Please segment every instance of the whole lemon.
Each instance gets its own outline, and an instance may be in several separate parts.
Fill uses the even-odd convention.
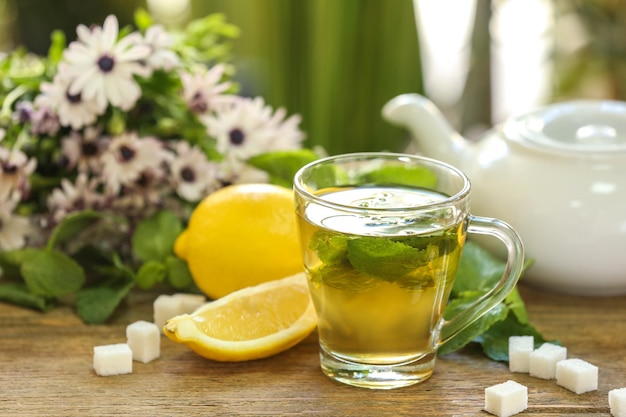
[[[239,289],[282,278],[298,273],[303,271],[295,213],[295,209],[292,191],[284,187],[267,184],[242,184],[228,186],[214,192],[201,201],[192,213],[187,229],[177,239],[173,248],[176,255],[187,262],[194,281],[200,290],[210,298],[217,299]]]

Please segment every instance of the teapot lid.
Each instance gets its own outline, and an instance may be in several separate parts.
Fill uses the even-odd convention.
[[[590,154],[622,152],[626,152],[626,102],[616,101],[590,100],[579,100],[553,104],[528,114],[511,120],[504,123],[503,130],[506,137],[531,147],[558,153]]]

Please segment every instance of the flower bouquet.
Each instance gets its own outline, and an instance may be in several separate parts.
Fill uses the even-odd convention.
[[[239,96],[232,64],[228,63],[230,42],[239,31],[218,14],[193,21],[180,31],[168,31],[154,22],[148,13],[140,9],[135,15],[135,28],[119,28],[116,16],[108,16],[102,26],[77,26],[77,39],[67,44],[63,33],[55,31],[47,57],[38,57],[21,48],[0,58],[0,296],[0,300],[45,310],[61,301],[74,303],[79,316],[87,323],[104,323],[133,288],[149,289],[157,285],[191,292],[195,288],[186,264],[172,254],[172,246],[199,200],[228,183],[267,182],[289,184],[297,168],[318,157],[314,152],[302,148],[303,136],[298,115],[288,116],[285,109],[274,110],[261,99]]]

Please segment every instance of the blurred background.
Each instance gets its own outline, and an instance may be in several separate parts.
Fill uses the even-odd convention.
[[[286,107],[289,114],[298,113],[303,117],[302,128],[307,134],[307,146],[323,146],[329,154],[355,151],[404,150],[411,145],[406,132],[383,121],[379,113],[385,103],[398,94],[414,92],[426,95],[440,107],[450,122],[467,137],[478,137],[487,129],[509,117],[522,114],[546,103],[574,98],[626,99],[626,2],[619,0],[226,0],[0,0],[0,51],[8,51],[22,44],[35,53],[46,54],[50,41],[50,33],[56,29],[64,30],[69,41],[75,39],[75,28],[80,23],[101,25],[107,14],[116,13],[121,25],[132,23],[135,8],[147,8],[159,22],[169,27],[182,26],[193,18],[219,12],[242,31],[233,44],[233,57],[243,94],[263,97],[273,107]]]

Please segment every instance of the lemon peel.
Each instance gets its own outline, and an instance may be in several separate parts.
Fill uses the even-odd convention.
[[[212,193],[199,203],[192,213],[187,229],[180,234],[174,245],[174,252],[181,259],[187,262],[193,279],[198,288],[210,298],[217,299],[239,289],[288,276],[303,271],[303,266],[297,227],[293,194],[291,189],[271,184],[239,184],[225,187]]]

